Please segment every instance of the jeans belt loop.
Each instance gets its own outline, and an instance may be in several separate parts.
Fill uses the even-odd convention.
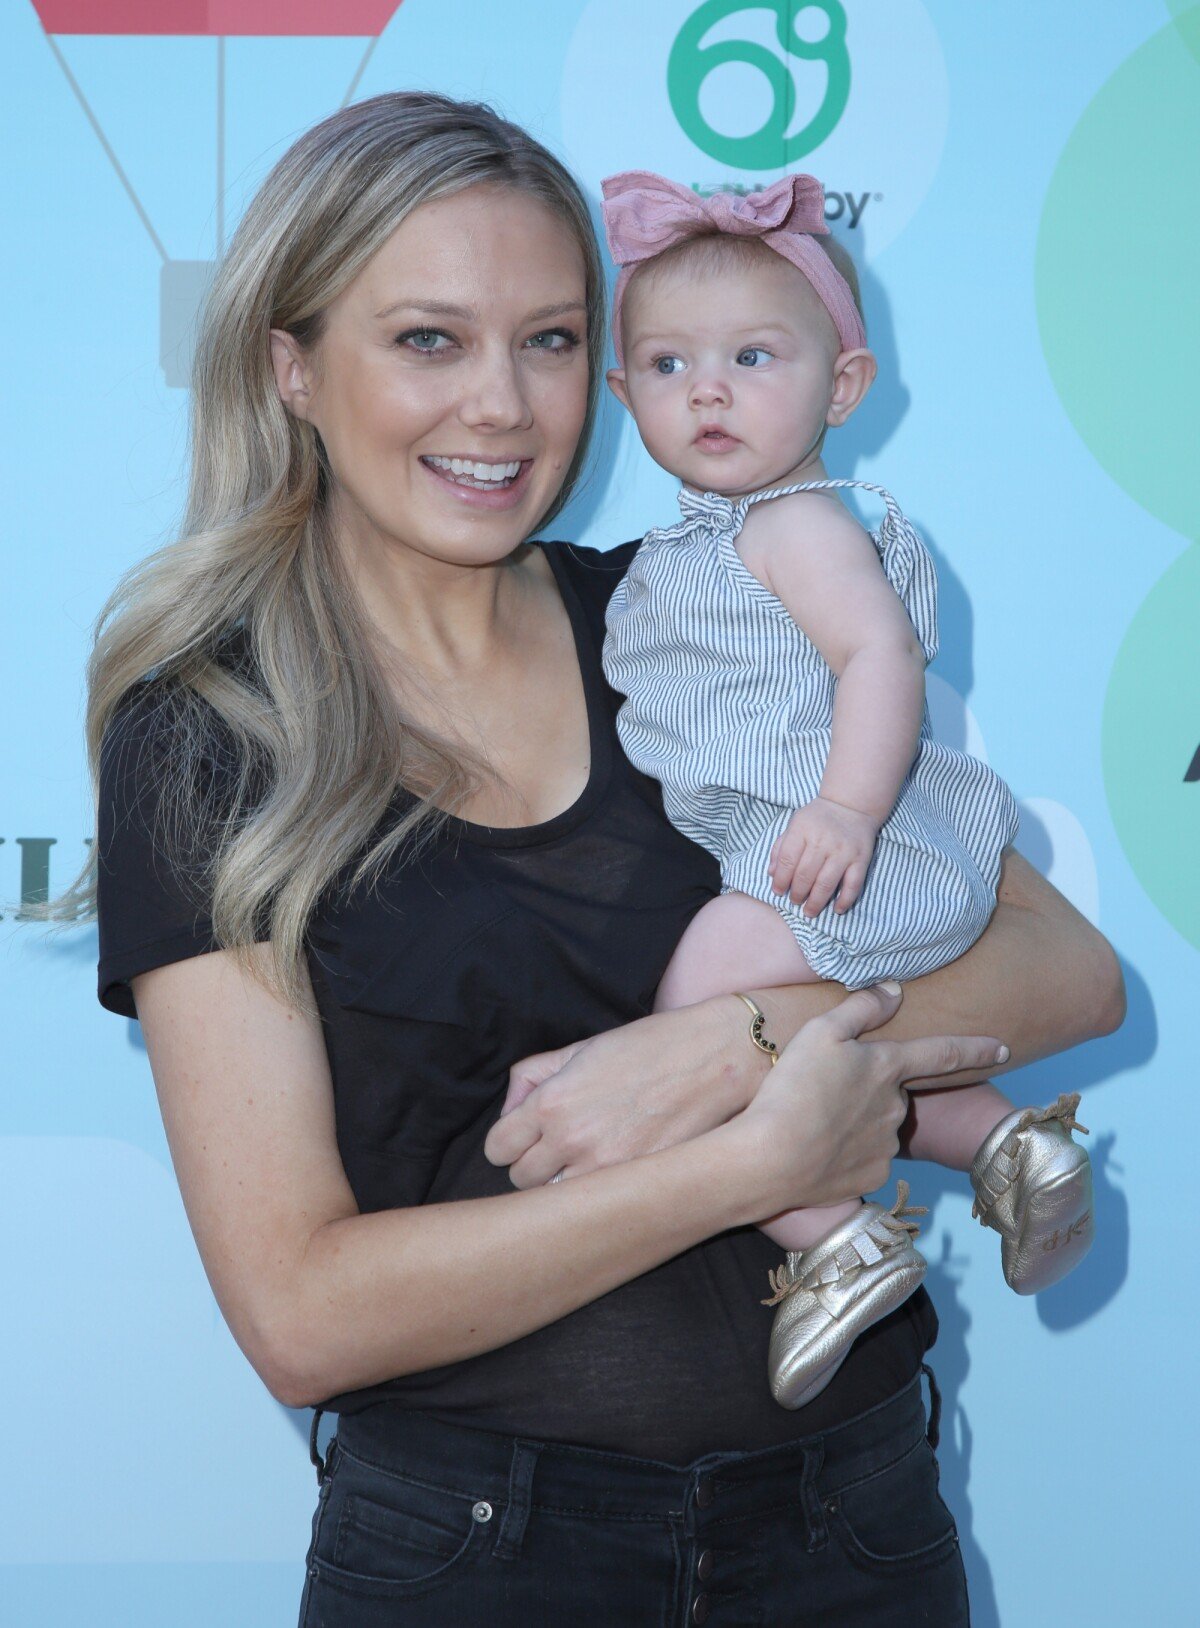
[[[928,1382],[930,1395],[929,1418],[926,1433],[926,1438],[931,1450],[936,1451],[939,1443],[942,1402],[941,1394],[932,1369],[929,1365],[922,1363],[921,1370]]]
[[[828,1540],[828,1531],[823,1502],[818,1491],[817,1482],[824,1460],[824,1445],[819,1440],[812,1449],[805,1451],[801,1479],[801,1502],[807,1530],[807,1552],[812,1553],[824,1547]]]
[[[519,1555],[529,1515],[532,1483],[541,1444],[517,1439],[514,1446],[508,1489],[507,1504],[493,1553],[498,1559],[513,1559]]]

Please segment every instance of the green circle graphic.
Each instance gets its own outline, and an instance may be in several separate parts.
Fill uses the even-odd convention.
[[[668,62],[667,87],[671,106],[685,134],[704,153],[732,167],[749,170],[785,168],[815,149],[831,134],[845,110],[850,93],[851,69],[846,37],[847,17],[839,0],[704,0],[683,25],[673,44]],[[700,92],[704,81],[717,67],[733,62],[753,67],[763,74],[772,92],[772,108],[762,127],[748,136],[730,136],[713,129],[700,110]],[[704,46],[701,41],[712,27],[736,13],[774,9],[776,34],[783,57],[750,40],[727,40]],[[800,131],[788,135],[795,111],[795,87],[789,57],[826,63],[828,84],[820,108]],[[796,24],[800,13],[823,11],[829,24],[822,38],[810,41],[799,36]]]
[[[1169,568],[1142,604],[1122,643],[1110,679],[1103,720],[1103,768],[1108,801],[1118,836],[1141,885],[1162,914],[1191,943],[1200,949],[1200,865],[1197,861],[1197,839],[1200,834],[1200,637],[1200,545],[1193,545]]]
[[[1200,66],[1188,45],[1200,28],[1200,6],[1165,25],[1128,58],[1091,101],[1068,140],[1046,193],[1036,257],[1037,312],[1044,353],[1060,399],[1077,432],[1108,474],[1144,508],[1190,538],[1196,535],[1198,510],[1195,481],[1197,373],[1200,369],[1200,216]]]
[[[1191,53],[1200,61],[1200,12],[1196,8],[1196,0],[1168,0],[1168,7],[1177,22],[1181,36]]]

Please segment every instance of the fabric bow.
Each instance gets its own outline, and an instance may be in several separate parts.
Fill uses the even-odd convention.
[[[603,212],[607,241],[614,260],[621,268],[613,299],[613,333],[618,362],[622,364],[621,305],[630,276],[638,265],[691,238],[719,234],[758,238],[797,267],[810,282],[831,316],[843,351],[865,347],[865,333],[853,294],[826,251],[813,240],[829,234],[824,215],[824,190],[817,178],[806,174],[789,175],[761,190],[745,195],[721,191],[704,198],[689,188],[648,171],[628,171],[607,178],[602,182]]]
[[[787,176],[760,191],[742,195],[720,191],[705,198],[687,187],[647,171],[630,171],[611,176],[602,182],[606,236],[614,262],[623,267],[648,259],[691,237],[711,232],[762,237],[777,231],[827,236],[823,186],[814,176],[801,174]]]

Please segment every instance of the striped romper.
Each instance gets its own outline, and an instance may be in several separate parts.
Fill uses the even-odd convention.
[[[838,916],[832,902],[814,917],[770,887],[770,851],[795,809],[817,796],[828,752],[836,677],[782,604],[744,565],[734,545],[751,504],[794,492],[851,487],[879,494],[887,514],[874,539],[883,569],[908,612],[929,661],[937,651],[935,570],[930,556],[889,493],[861,481],[819,481],[755,494],[735,502],[712,493],[680,492],[681,522],[647,534],[610,602],[603,664],[610,684],[626,698],[616,724],[624,750],[637,769],[661,782],[666,814],[680,831],[710,851],[721,865],[723,892],[742,892],[769,904],[783,916],[812,970],[853,990],[885,978],[912,979],[957,958],[980,936],[994,908],[1002,851],[1016,833],[1017,807],[1006,785],[983,762],[934,741],[925,709],[916,756],[878,839],[862,893],[850,911]]]

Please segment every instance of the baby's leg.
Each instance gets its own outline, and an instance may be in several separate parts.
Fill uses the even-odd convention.
[[[771,906],[741,893],[727,893],[709,902],[695,916],[683,934],[659,986],[654,1009],[661,1011],[680,1008],[721,994],[818,980],[785,922]],[[789,1252],[808,1248],[862,1208],[857,1198],[842,1205],[785,1212],[763,1225],[761,1230]]]
[[[904,1150],[908,1157],[932,1162],[954,1170],[967,1171],[984,1141],[1001,1120],[1014,1112],[1014,1104],[989,1081],[980,1084],[912,1093],[904,1137]]]

